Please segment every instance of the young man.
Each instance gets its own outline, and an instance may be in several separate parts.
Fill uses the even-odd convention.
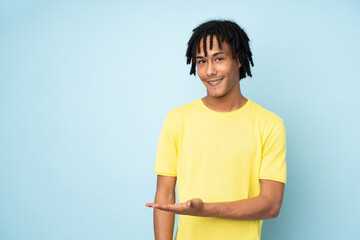
[[[147,203],[146,206],[154,208],[154,228],[156,240],[172,240],[175,214],[180,214],[175,240],[211,240],[260,239],[263,219],[277,218],[281,207],[286,179],[286,136],[283,121],[278,115],[267,110],[241,94],[239,80],[251,75],[250,62],[253,67],[252,54],[249,47],[249,39],[245,32],[234,22],[221,20],[205,22],[193,30],[193,35],[189,41],[186,55],[188,64],[192,62],[190,74],[195,74],[196,65],[199,77],[207,89],[207,96],[171,110],[167,114],[160,134],[154,171],[157,175],[157,188],[154,203]],[[177,181],[178,203],[175,203],[175,186]]]

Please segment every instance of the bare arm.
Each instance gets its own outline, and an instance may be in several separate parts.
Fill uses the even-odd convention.
[[[175,215],[174,213],[165,211],[158,209],[154,209],[154,228],[155,240],[172,240],[174,227]],[[175,194],[175,187],[177,178],[175,177],[165,176],[161,175],[157,175],[157,186],[155,198],[155,203],[160,203],[164,204],[175,203],[176,199]]]
[[[204,203],[200,198],[194,198],[182,203],[170,203],[166,204],[156,203],[147,203],[146,206],[167,211],[171,213],[189,215],[207,217],[217,217],[241,220],[253,220],[268,219],[277,217],[281,208],[285,184],[281,182],[271,180],[261,179],[261,190],[259,196],[252,198],[228,202]]]
[[[279,182],[265,179],[261,179],[261,191],[259,196],[252,198],[229,202],[208,203],[204,203],[201,216],[208,217],[219,217],[232,219],[245,220],[252,220],[265,219],[276,218],[279,214],[282,203],[284,191],[284,183]]]

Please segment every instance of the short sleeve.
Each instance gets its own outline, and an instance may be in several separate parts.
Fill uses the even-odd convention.
[[[176,133],[178,132],[176,121],[171,111],[166,115],[160,134],[158,141],[156,157],[154,172],[158,175],[177,176],[177,170],[178,148],[178,137]]]
[[[259,179],[266,179],[273,180],[281,182],[286,183],[287,176],[286,157],[286,135],[285,128],[282,118],[281,120],[268,129],[264,131],[263,141],[262,148],[262,156],[260,170]]]

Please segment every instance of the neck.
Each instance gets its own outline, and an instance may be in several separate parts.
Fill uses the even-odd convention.
[[[241,94],[240,88],[239,87],[239,91],[233,92],[220,97],[215,97],[207,95],[207,96],[202,98],[203,103],[208,107],[213,110],[219,112],[228,112],[233,111],[240,108],[244,105],[245,105],[248,100]]]

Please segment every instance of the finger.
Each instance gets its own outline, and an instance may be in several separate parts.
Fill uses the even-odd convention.
[[[160,209],[165,210],[171,211],[177,213],[181,213],[188,209],[189,208],[185,206],[185,203],[178,203],[174,204],[165,204],[160,206]]]
[[[147,207],[158,208],[162,206],[162,205],[155,203],[147,203],[146,205]]]
[[[182,203],[170,204],[157,204],[155,203],[151,206],[154,208],[159,209],[165,211],[173,212],[177,214],[185,214],[189,207],[186,206],[186,202]]]
[[[173,205],[160,205],[162,206],[155,207],[155,208],[166,211],[177,213],[179,212],[179,208]]]
[[[163,209],[170,210],[174,210],[175,211],[179,209],[179,204],[165,204],[161,206]]]
[[[155,203],[147,203],[146,206],[149,207],[156,207],[160,205],[156,203]]]

